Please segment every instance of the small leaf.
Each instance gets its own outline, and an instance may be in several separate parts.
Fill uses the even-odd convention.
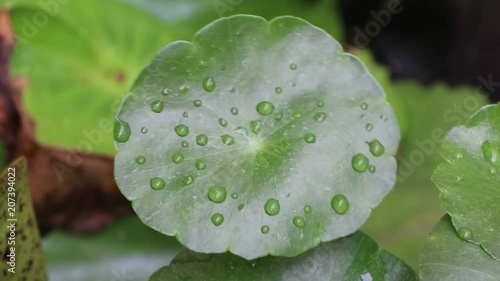
[[[479,244],[495,258],[500,260],[500,217],[499,213],[500,191],[500,134],[500,104],[484,107],[471,117],[464,126],[457,127],[448,133],[440,151],[447,162],[439,166],[433,174],[433,180],[440,191],[440,196],[443,206],[450,215],[457,231],[467,229],[472,233],[467,236],[469,241]]]
[[[146,224],[167,235],[176,235],[182,243],[193,250],[201,252],[224,252],[228,250],[249,259],[269,254],[294,256],[316,246],[322,241],[328,241],[354,233],[368,217],[371,211],[392,188],[395,178],[396,163],[394,157],[399,140],[399,130],[391,107],[386,103],[384,92],[355,57],[343,53],[339,44],[325,32],[298,18],[282,17],[269,22],[255,16],[235,16],[216,21],[198,33],[192,43],[178,42],[167,46],[139,76],[116,118],[130,124],[131,136],[127,142],[117,142],[116,180],[124,195],[133,202],[134,209]],[[385,148],[384,153],[376,157],[371,154],[369,143],[378,139]],[[224,189],[226,194],[238,194],[236,200],[226,196],[215,201],[211,197],[212,188]],[[158,99],[165,101],[165,110],[160,114],[150,111],[150,101]],[[338,213],[332,205],[332,198],[342,194],[346,202]],[[158,191],[150,188],[150,180],[157,177],[165,181],[165,188]],[[177,92],[167,96],[162,95],[163,88],[178,89],[182,87],[190,89],[184,94]],[[214,79],[216,87],[210,92],[203,87],[206,77]],[[365,155],[361,167],[353,167],[353,158],[360,154]],[[197,144],[197,137],[202,134],[208,137],[207,145]],[[147,158],[146,164],[138,165],[134,161],[139,154]],[[368,162],[377,168],[374,174],[363,168]],[[194,180],[188,187],[181,179],[190,175]],[[312,213],[306,215],[303,210],[306,205],[314,206]],[[197,169],[197,161],[205,161],[205,170]],[[270,232],[264,236],[260,229],[266,224]],[[194,100],[202,100],[203,107],[193,106]],[[281,94],[274,93],[277,85],[284,88]],[[327,118],[313,118],[318,113],[324,113]],[[140,132],[142,127],[148,127],[147,135]],[[373,130],[365,130],[366,124],[372,124]],[[259,131],[255,129],[256,120],[260,120]],[[269,208],[265,202],[276,202]],[[186,130],[179,134],[180,125]],[[190,145],[182,146],[184,140]]]
[[[410,281],[417,280],[416,274],[405,263],[378,247],[374,240],[360,232],[358,232],[350,236],[335,241],[322,244],[318,247],[293,258],[273,257],[266,257],[251,261],[226,253],[226,254],[207,255],[186,251],[178,255],[169,266],[161,268],[150,277],[149,281],[179,281],[183,280],[200,281],[221,281],[232,280],[250,281],[259,280],[263,281],[294,280],[331,280]]]
[[[420,276],[422,281],[433,281],[437,280],[444,281],[496,281],[500,280],[500,261],[494,259],[479,246],[463,240],[459,238],[449,216],[447,214],[435,227],[422,249],[420,260]]]
[[[158,267],[170,262],[183,248],[176,240],[158,233],[146,226],[136,217],[128,217],[117,222],[99,233],[83,235],[76,235],[58,231],[51,232],[44,240],[45,254],[50,281],[93,281],[97,280],[112,281],[129,281],[146,280]],[[75,249],[79,250],[75,254]]]
[[[26,280],[42,281],[47,279],[40,237],[33,208],[27,173],[27,163],[24,158],[20,158],[9,165],[5,171],[0,176],[0,203],[2,207],[0,210],[0,219],[3,227],[0,228],[0,257],[3,257],[0,267],[0,275],[3,280],[19,281]]]

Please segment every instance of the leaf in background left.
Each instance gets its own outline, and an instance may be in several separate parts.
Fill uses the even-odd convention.
[[[2,280],[19,281],[25,280],[40,281],[47,280],[43,255],[40,238],[32,203],[28,181],[26,159],[20,158],[9,165],[7,169],[0,175],[0,203],[1,201],[0,218],[1,223],[0,232],[0,257],[3,257],[0,267],[0,276],[2,276]],[[14,265],[14,273],[11,271]]]

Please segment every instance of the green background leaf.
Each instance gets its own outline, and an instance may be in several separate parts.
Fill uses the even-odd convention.
[[[460,124],[464,124],[471,115],[488,102],[485,96],[480,92],[470,87],[458,87],[452,88],[443,84],[435,84],[431,86],[422,86],[415,82],[392,82],[387,69],[374,63],[369,53],[360,53],[360,57],[385,90],[388,99],[395,110],[402,132],[402,138],[397,158],[399,163],[397,184],[394,189],[373,212],[366,224],[362,229],[375,239],[380,245],[395,255],[403,259],[414,268],[418,268],[418,259],[422,245],[436,222],[446,212],[440,205],[439,192],[430,178],[434,170],[442,161],[442,157],[437,153],[447,131]]]
[[[201,281],[221,281],[232,280],[250,281],[259,280],[263,281],[282,280],[343,280],[404,281],[417,280],[415,273],[404,263],[387,252],[379,248],[375,242],[369,237],[359,231],[351,236],[331,242],[321,244],[320,246],[294,258],[272,257],[266,257],[251,261],[229,254],[206,255],[185,251],[175,258],[170,265],[160,269],[150,277],[149,281],[178,281],[182,280]]]
[[[498,211],[498,204],[500,200],[500,177],[499,173],[500,169],[500,104],[484,107],[470,118],[464,126],[458,127],[449,132],[440,150],[447,163],[440,165],[433,175],[433,179],[440,191],[440,197],[444,208],[448,211],[457,230],[466,229],[472,231],[471,241],[479,244],[496,259],[500,259],[500,215]]]
[[[28,166],[25,158],[21,158],[8,165],[7,169],[3,171],[0,177],[0,222],[0,256],[3,260],[0,264],[0,276],[2,276],[2,280],[17,281],[29,280],[38,281],[43,281],[47,279],[40,237],[32,204],[27,172]],[[13,262],[11,265],[7,262]]]
[[[302,20],[291,17],[278,18],[269,23],[261,18],[250,16],[235,16],[214,22],[196,35],[192,44],[185,42],[174,43],[165,48],[139,76],[117,117],[117,147],[120,152],[116,159],[116,178],[119,186],[143,221],[166,235],[176,235],[180,241],[192,250],[204,252],[232,252],[250,259],[268,254],[294,256],[318,245],[320,241],[329,241],[352,233],[362,225],[372,210],[393,187],[396,165],[394,157],[399,140],[399,132],[393,112],[378,84],[355,57],[343,53],[339,44],[325,32]],[[350,207],[345,214],[342,206],[332,208],[335,195],[346,195]],[[370,153],[370,143],[379,140],[383,146],[379,152]],[[220,188],[223,203],[211,197],[211,189]],[[276,214],[267,209],[276,200],[280,205],[280,212]],[[196,169],[198,160],[206,163],[207,169]],[[199,143],[198,137],[208,138],[208,145]],[[262,227],[270,227],[269,233],[262,233]],[[261,130],[252,125],[259,122],[263,125]],[[195,101],[200,101],[204,104],[198,108]],[[214,79],[216,86],[206,84]],[[228,123],[220,125],[221,117]],[[311,205],[313,212],[304,211]]]
[[[420,277],[422,281],[433,281],[437,280],[444,281],[496,281],[500,279],[500,262],[494,259],[489,255],[479,246],[463,240],[459,238],[449,216],[445,215],[431,233],[422,250],[420,269]]]
[[[58,231],[51,232],[43,241],[49,276],[51,281],[67,281],[124,280],[146,280],[158,267],[168,263],[184,248],[173,238],[164,236],[147,227],[137,217],[131,217],[120,220],[100,233],[88,235],[80,235],[70,234]]]

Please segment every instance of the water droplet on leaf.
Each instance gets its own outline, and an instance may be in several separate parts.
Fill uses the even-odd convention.
[[[481,146],[481,147],[485,160],[491,164],[496,167],[500,167],[500,143],[497,143],[489,141],[485,141]]]
[[[268,199],[264,207],[265,211],[268,215],[273,216],[278,214],[280,210],[280,205],[278,200],[276,199],[270,198],[272,199]]]
[[[143,156],[138,156],[135,160],[137,164],[141,164],[139,165],[145,164],[146,160],[147,159]]]
[[[261,232],[264,234],[268,234],[270,230],[270,227],[266,225],[265,225],[261,227]]]
[[[369,172],[373,174],[376,172],[376,167],[372,165],[370,165],[369,168]]]
[[[205,91],[210,92],[214,91],[215,87],[216,89],[216,84],[215,80],[211,77],[208,77],[203,80],[203,89],[204,87]]]
[[[277,122],[278,121],[282,120],[283,116],[283,114],[281,113],[276,113],[275,115],[274,113],[274,118]]]
[[[141,133],[144,134],[145,134],[149,131],[148,130],[146,127],[142,127],[141,129]]]
[[[265,116],[269,115],[273,113],[275,108],[274,106],[271,102],[267,101],[259,102],[256,108],[257,112]]]
[[[313,115],[313,119],[318,122],[323,122],[326,118],[327,117],[326,113],[322,112],[319,112]]]
[[[300,112],[294,112],[292,115],[292,117],[296,119],[300,119],[302,117],[302,113]]]
[[[316,142],[316,138],[315,134],[311,133],[306,133],[308,134],[305,134],[304,138],[305,142],[309,143],[311,144]]]
[[[230,110],[231,114],[236,115],[240,112],[239,111],[238,108],[234,107],[233,106]]]
[[[352,159],[352,166],[355,171],[359,172],[363,172],[367,170],[369,166],[369,161],[367,157],[365,155],[361,154],[356,154]]]
[[[180,86],[178,90],[180,92],[178,93],[185,94],[188,92],[189,88],[187,85],[184,85]]]
[[[239,204],[237,208],[238,210],[239,211],[240,211],[244,209],[244,204],[240,204],[240,206]]]
[[[201,134],[196,137],[196,143],[200,146],[206,146],[208,143],[208,136],[204,134]]]
[[[473,234],[471,230],[470,229],[466,227],[461,227],[463,228],[458,229],[457,233],[459,238],[463,240],[469,241],[470,240],[473,238]]]
[[[377,157],[381,156],[385,151],[385,148],[379,140],[375,139],[369,143],[370,151],[372,154],[373,155]]]
[[[151,110],[156,113],[161,113],[163,111],[164,107],[164,102],[159,100],[157,100],[151,103]]]
[[[216,226],[220,226],[224,221],[224,216],[222,214],[218,213],[217,213],[213,215],[212,215],[211,219],[212,223]]]
[[[162,179],[158,177],[153,177],[155,178],[151,178],[150,183],[150,187],[155,190],[160,190],[164,188],[165,186],[165,181]]]
[[[233,192],[231,195],[231,196],[233,199],[237,199],[238,197],[238,193],[237,192]]]
[[[342,194],[337,194],[332,198],[331,205],[334,210],[339,214],[344,214],[348,211],[349,207],[349,202],[347,198]]]
[[[360,106],[361,109],[363,110],[367,110],[368,108],[368,104],[366,103],[362,103]]]
[[[183,153],[177,152],[172,155],[172,161],[173,163],[178,164],[182,162],[183,162],[184,158],[184,155],[182,154]]]
[[[311,214],[312,212],[312,207],[310,205],[306,205],[304,208],[304,212],[307,214]]]
[[[324,102],[323,100],[318,100],[320,101],[316,101],[318,102],[316,103],[318,107],[323,107],[325,103]]]
[[[221,136],[222,143],[224,143],[226,145],[231,145],[235,143],[235,140],[233,136],[229,135],[226,134],[226,135]]]
[[[182,141],[181,144],[182,147],[188,147],[189,145],[187,141]]]
[[[184,118],[188,118],[189,115],[188,112],[183,112],[183,116]]]
[[[202,170],[206,169],[207,166],[205,161],[201,160],[197,160],[195,164],[195,166],[198,170]]]
[[[168,96],[172,93],[171,89],[167,88],[165,88],[164,90],[163,88],[162,95],[167,96]]]
[[[197,100],[193,101],[194,106],[197,107],[201,107],[203,103],[202,102],[201,100]]]
[[[225,187],[214,187],[209,190],[208,195],[209,200],[215,203],[220,203],[224,202],[227,196],[227,192]]]
[[[293,70],[297,70],[298,67],[297,64],[293,63],[290,65],[290,69]]]
[[[299,228],[304,228],[306,224],[306,222],[304,218],[303,217],[295,216],[293,219],[293,221],[294,225],[298,227]]]
[[[365,127],[366,131],[368,131],[369,132],[373,130],[373,124],[369,123],[368,124],[367,123]]]
[[[182,181],[185,186],[186,186],[190,185],[194,183],[194,177],[189,175],[184,177],[183,177]]]
[[[276,95],[277,94],[281,94],[283,92],[283,88],[280,87],[276,87],[275,90]]]
[[[262,125],[262,121],[258,120],[253,120],[255,121],[250,121],[250,130],[255,134],[259,134],[263,127]]]
[[[181,137],[185,137],[189,135],[189,127],[185,125],[179,125],[175,127],[175,131],[177,135]]]
[[[228,121],[227,120],[223,118],[219,118],[218,120],[219,124],[223,127],[226,127],[228,125]]]
[[[131,135],[131,129],[129,123],[118,119],[115,121],[114,128],[114,137],[115,141],[122,143],[124,143],[128,141]]]

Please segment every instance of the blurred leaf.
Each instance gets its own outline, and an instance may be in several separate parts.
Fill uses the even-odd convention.
[[[500,184],[500,104],[484,107],[476,113],[462,126],[455,128],[447,134],[446,139],[439,151],[447,162],[440,165],[434,172],[433,179],[440,191],[440,195],[443,206],[449,213],[458,232],[470,232],[466,239],[480,245],[496,259],[500,261]]]
[[[264,0],[174,0],[167,1],[159,0],[123,0],[126,2],[132,3],[149,11],[165,22],[170,26],[175,26],[181,39],[190,40],[193,34],[206,25],[215,20],[222,17],[239,14],[248,14],[261,16],[269,20],[279,16],[289,15],[300,17],[325,30],[338,39],[343,38],[343,29],[341,17],[336,4],[337,0],[320,0],[316,1],[294,0],[276,0],[272,1]]]
[[[47,280],[42,249],[40,242],[40,237],[32,205],[27,173],[27,163],[24,158],[20,158],[9,165],[7,169],[3,171],[0,177],[0,200],[1,204],[0,217],[1,224],[0,231],[0,256],[3,260],[0,264],[0,273],[3,277],[2,280],[17,281],[31,280],[36,281],[40,281]]]
[[[202,252],[231,252],[249,259],[269,254],[294,256],[316,246],[322,241],[329,241],[355,232],[368,217],[372,208],[378,204],[394,185],[396,164],[394,157],[399,141],[399,130],[392,110],[378,84],[355,57],[343,53],[340,45],[325,32],[298,18],[282,17],[269,22],[259,17],[241,15],[218,20],[199,32],[192,43],[182,42],[168,45],[138,77],[117,118],[115,138],[119,152],[115,162],[115,173],[118,185],[145,223],[167,235],[175,235],[192,250]],[[206,168],[197,167],[202,160]]]
[[[43,240],[50,280],[55,281],[91,281],[100,280],[111,281],[146,280],[158,267],[168,263],[184,248],[173,238],[164,236],[147,227],[135,216],[120,220],[100,233],[83,235],[72,235],[61,232],[53,232]]]
[[[398,157],[399,166],[397,183],[394,189],[373,212],[367,223],[362,229],[372,236],[387,250],[406,261],[416,269],[418,265],[418,256],[422,245],[436,221],[445,213],[441,207],[437,190],[431,179],[432,172],[442,161],[437,149],[443,140],[446,132],[455,126],[462,124],[478,109],[489,102],[483,94],[470,87],[460,87],[452,88],[442,84],[437,84],[427,87],[415,82],[402,82],[394,83],[390,81],[388,71],[384,68],[374,63],[369,54],[360,54],[370,71],[382,85],[392,105],[395,109],[403,134]]]
[[[14,74],[28,77],[32,83],[25,89],[24,102],[29,112],[37,122],[39,140],[55,145],[75,147],[88,152],[113,152],[112,135],[112,120],[122,98],[129,90],[132,80],[141,69],[161,48],[174,39],[172,29],[148,13],[117,0],[59,1],[46,1],[20,0],[10,4],[10,13],[18,42],[18,47],[13,59],[12,65]]]
[[[238,280],[247,281],[259,280],[263,281],[294,280],[298,281],[323,280],[403,281],[417,280],[415,273],[401,261],[378,247],[376,243],[369,237],[359,231],[351,236],[334,241],[322,244],[318,247],[296,257],[291,258],[275,257],[266,257],[251,261],[229,254],[207,255],[186,251],[177,256],[170,265],[160,269],[150,277],[149,281],[179,281],[183,280],[200,281],[234,281]]]
[[[4,143],[2,139],[0,137],[0,170],[3,170],[5,166],[6,158],[6,152]]]
[[[435,227],[423,247],[421,256],[420,275],[422,281],[433,281],[437,280],[442,281],[496,281],[500,280],[500,261],[494,259],[483,250],[480,246],[470,243],[459,238],[456,232],[449,216],[447,214]]]

